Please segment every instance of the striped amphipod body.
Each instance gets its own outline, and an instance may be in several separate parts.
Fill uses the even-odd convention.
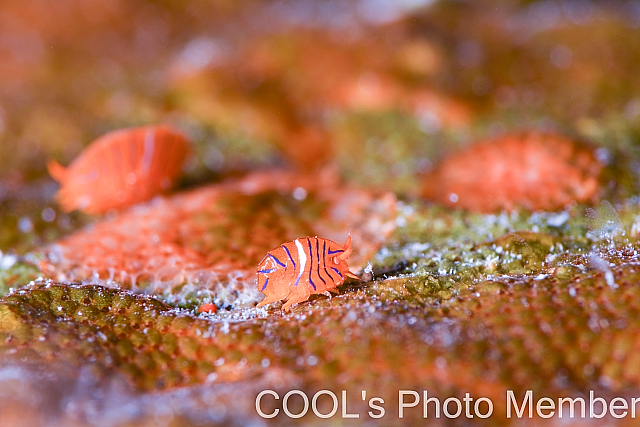
[[[257,268],[258,284],[258,290],[264,293],[266,297],[257,307],[287,298],[282,310],[289,310],[291,306],[307,300],[311,294],[321,294],[329,295],[327,291],[336,292],[335,288],[343,283],[347,277],[359,278],[349,271],[348,259],[352,251],[351,244],[350,235],[343,246],[327,239],[315,237],[305,237],[286,242],[268,252]]]
[[[166,125],[159,125],[117,130],[104,135],[91,144],[66,168],[52,160],[48,165],[49,174],[62,185],[56,196],[63,210],[68,211],[78,209],[90,214],[100,214],[112,209],[117,209],[146,200],[161,192],[169,189],[180,172],[190,148],[189,143],[182,134]]]

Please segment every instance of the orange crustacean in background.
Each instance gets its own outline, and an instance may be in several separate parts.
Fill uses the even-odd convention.
[[[487,141],[478,142],[443,160],[424,178],[423,197],[446,206],[468,209],[472,211],[489,213],[504,210],[510,211],[517,208],[532,210],[558,210],[573,202],[593,202],[597,200],[600,188],[599,177],[603,166],[596,156],[593,148],[578,143],[564,136],[548,132],[532,131],[510,134]]]
[[[190,149],[190,144],[182,133],[166,125],[140,127],[113,131],[99,138],[83,151],[66,169],[55,161],[50,161],[48,167],[50,175],[60,183],[61,187],[56,197],[63,210],[68,212],[76,209],[92,214],[100,214],[112,209],[118,209],[149,199],[155,195],[168,190],[172,187],[177,176],[181,173],[183,165]]]

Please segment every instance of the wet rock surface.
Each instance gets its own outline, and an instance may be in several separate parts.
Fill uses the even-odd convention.
[[[235,321],[214,315],[196,317],[152,298],[100,286],[38,281],[2,298],[0,304],[3,363],[24,368],[47,365],[47,373],[63,383],[90,382],[100,388],[118,379],[126,390],[161,392],[159,399],[168,399],[169,391],[184,387],[186,395],[198,395],[203,387],[218,392],[221,385],[239,384],[237,388],[225,387],[226,399],[243,401],[249,382],[285,392],[293,385],[311,394],[329,384],[356,394],[361,390],[380,390],[385,402],[394,402],[396,389],[416,390],[427,389],[434,395],[463,396],[467,392],[493,400],[497,414],[505,414],[504,393],[508,389],[520,394],[527,390],[546,396],[581,395],[586,390],[597,389],[609,396],[636,390],[640,380],[637,357],[638,303],[637,271],[628,264],[637,260],[636,251],[628,247],[614,254],[629,259],[605,272],[589,267],[585,260],[573,260],[573,275],[559,267],[545,274],[505,276],[480,281],[448,297],[441,297],[437,286],[420,284],[415,278],[398,278],[345,286],[341,295],[330,300],[318,297],[293,309],[293,315],[283,315],[278,309],[256,312],[253,319]],[[230,422],[254,418],[253,406],[234,407]],[[206,416],[201,408],[188,413],[175,413],[192,421]],[[89,417],[88,407],[80,407],[66,417]],[[420,420],[421,410],[408,411],[409,420]],[[606,277],[611,273],[613,284]]]
[[[70,2],[45,14],[36,2],[0,4],[0,58],[7,67],[0,82],[0,426],[419,425],[429,422],[457,425],[634,425],[635,419],[505,418],[507,389],[520,398],[530,389],[536,398],[589,397],[590,392],[607,399],[640,397],[638,287],[640,85],[637,75],[640,12],[635,2],[611,3],[538,1],[416,2],[226,2]],[[97,217],[62,212],[54,202],[55,184],[46,174],[46,162],[54,158],[66,165],[91,141],[113,129],[168,122],[194,142],[194,152],[174,193]],[[349,265],[362,279],[347,281],[335,296],[315,295],[284,314],[279,303],[255,309],[262,297],[255,284],[255,267],[269,250],[293,238],[316,235],[342,243],[351,232],[354,250]],[[487,397],[495,405],[492,418],[423,419],[422,403],[398,413],[398,390],[424,391],[439,398]],[[309,413],[298,421],[282,412],[283,397],[292,390],[305,391],[310,401],[317,390],[332,390],[341,407],[330,421]],[[480,157],[473,141],[510,139],[524,131],[551,137],[551,150],[530,163],[517,152],[539,153],[512,142]],[[451,199],[455,177],[473,172],[483,181],[465,190],[474,203],[463,206]],[[274,420],[258,416],[255,397],[266,389],[280,394],[262,398],[263,412],[282,410]],[[383,397],[386,416],[377,420],[368,414],[370,398]],[[438,175],[430,202],[420,196],[428,174]],[[317,399],[321,413],[331,413],[330,395]],[[451,152],[471,153],[463,163],[445,160]],[[304,409],[299,395],[289,399],[292,414]],[[572,141],[587,141],[590,149],[575,148]],[[487,187],[485,167],[497,178]],[[344,413],[360,413],[358,420],[345,418]],[[568,146],[569,156],[556,155]]]

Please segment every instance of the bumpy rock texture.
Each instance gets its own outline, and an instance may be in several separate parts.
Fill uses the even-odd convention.
[[[640,277],[628,263],[638,261],[638,254],[630,247],[608,253],[625,261],[605,272],[588,268],[578,275],[562,266],[569,264],[576,272],[587,265],[589,257],[575,257],[538,275],[505,276],[480,282],[450,298],[438,298],[434,287],[420,288],[420,281],[413,278],[373,282],[364,287],[357,287],[333,300],[320,299],[295,309],[294,318],[276,314],[231,325],[185,315],[154,299],[96,285],[36,283],[4,297],[0,302],[0,333],[4,360],[29,364],[47,364],[50,371],[66,377],[82,372],[98,383],[116,375],[139,390],[158,391],[192,384],[250,382],[285,390],[293,384],[311,392],[330,384],[355,394],[362,390],[380,390],[386,402],[394,402],[393,389],[427,389],[434,395],[484,396],[493,400],[497,414],[504,414],[504,390],[513,389],[518,395],[532,389],[536,395],[564,396],[595,388],[610,394],[640,389],[638,334],[640,314],[640,290],[635,284]],[[251,409],[246,407],[228,416],[230,421],[251,418]],[[409,420],[420,420],[421,410],[408,411]],[[274,372],[285,382],[279,384],[271,378]],[[88,416],[87,408],[79,408],[79,416]],[[203,414],[196,412],[185,416],[196,419]],[[77,366],[72,375],[62,368]],[[517,252],[507,242],[503,250]],[[241,386],[231,395],[245,393]],[[605,275],[612,274],[614,286]]]

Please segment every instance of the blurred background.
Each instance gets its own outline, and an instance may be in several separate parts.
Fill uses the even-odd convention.
[[[361,184],[382,185],[403,194],[411,194],[415,177],[449,148],[477,138],[521,127],[556,128],[601,143],[636,137],[640,121],[640,81],[637,74],[640,51],[640,1],[499,1],[362,0],[346,2],[302,0],[264,1],[181,1],[61,0],[54,8],[44,0],[1,3],[0,11],[0,177],[4,187],[44,178],[46,161],[54,158],[67,165],[91,140],[115,128],[168,121],[187,132],[199,148],[191,166],[191,179],[209,179],[217,175],[277,164],[311,170],[330,162],[337,164],[343,177]]]
[[[571,0],[509,1],[354,0],[349,2],[304,0],[258,1],[181,1],[61,0],[54,8],[45,0],[0,3],[0,249],[24,252],[87,223],[84,215],[61,213],[52,198],[58,186],[47,174],[45,164],[52,158],[67,166],[92,140],[115,128],[167,122],[187,133],[196,147],[181,187],[193,186],[258,169],[282,167],[313,173],[330,164],[345,182],[394,192],[401,198],[418,196],[423,176],[446,154],[479,139],[526,129],[551,130],[604,147],[616,179],[607,184],[611,197],[637,194],[640,123],[640,2]]]

